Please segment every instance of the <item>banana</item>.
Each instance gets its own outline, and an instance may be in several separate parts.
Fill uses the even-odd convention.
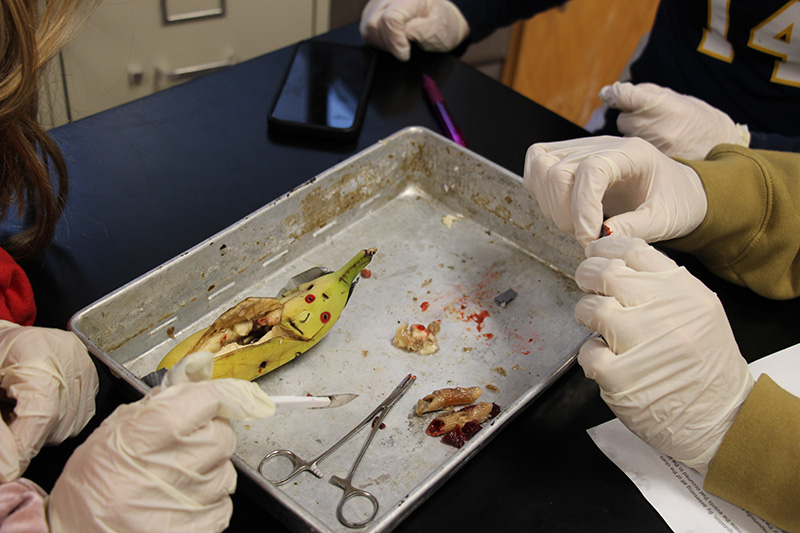
[[[247,298],[219,316],[211,326],[195,333],[178,344],[160,362],[158,369],[169,368],[190,353],[201,350],[209,350],[215,354],[212,379],[230,377],[248,380],[256,379],[304,353],[322,339],[333,328],[349,299],[353,282],[358,274],[371,260],[377,249],[373,247],[360,252],[337,271],[326,274],[286,292],[278,298],[258,297]]]

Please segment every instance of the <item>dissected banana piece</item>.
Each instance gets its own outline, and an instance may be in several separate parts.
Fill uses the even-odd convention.
[[[479,402],[456,411],[441,415],[431,421],[425,432],[431,436],[438,436],[449,432],[458,426],[463,426],[470,422],[474,422],[481,424],[490,418],[494,418],[500,412],[500,408],[495,404],[491,402]]]
[[[192,335],[180,343],[165,356],[157,368],[169,368],[188,354],[200,350],[209,350],[215,354],[213,378],[232,377],[251,380],[263,375],[302,354],[323,338],[337,321],[348,300],[353,282],[358,274],[371,260],[377,249],[369,248],[360,252],[339,270],[326,274],[286,292],[278,298],[251,297],[244,300],[222,314],[211,326]]]
[[[438,332],[440,327],[438,322],[432,322],[427,328],[421,324],[412,324],[404,323],[396,329],[392,342],[393,345],[406,351],[419,353],[421,355],[430,355],[436,352],[439,347],[435,336]]]
[[[439,389],[419,400],[416,406],[416,413],[419,417],[426,413],[443,410],[452,407],[469,404],[475,401],[481,396],[482,392],[480,387],[474,386],[469,388],[460,387]]]

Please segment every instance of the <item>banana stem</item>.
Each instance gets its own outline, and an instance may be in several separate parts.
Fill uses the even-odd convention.
[[[339,281],[349,286],[353,282],[355,278],[361,271],[365,267],[369,264],[372,258],[377,251],[377,248],[371,246],[371,248],[363,250],[355,256],[336,273],[338,277]]]

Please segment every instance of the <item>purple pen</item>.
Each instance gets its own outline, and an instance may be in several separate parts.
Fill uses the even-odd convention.
[[[455,125],[447,108],[443,97],[438,87],[432,78],[423,73],[423,86],[429,101],[433,107],[441,126],[449,138],[461,146],[467,147],[466,141],[460,129]]]

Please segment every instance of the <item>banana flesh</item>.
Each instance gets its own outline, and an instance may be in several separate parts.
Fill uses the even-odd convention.
[[[338,270],[322,276],[288,291],[278,298],[258,297],[247,298],[222,314],[209,327],[195,333],[178,344],[163,358],[157,369],[169,368],[190,353],[201,350],[208,350],[215,354],[212,379],[230,377],[253,380],[290,361],[308,350],[323,338],[338,320],[349,298],[351,287],[356,277],[370,262],[377,249],[373,247],[361,251]]]

